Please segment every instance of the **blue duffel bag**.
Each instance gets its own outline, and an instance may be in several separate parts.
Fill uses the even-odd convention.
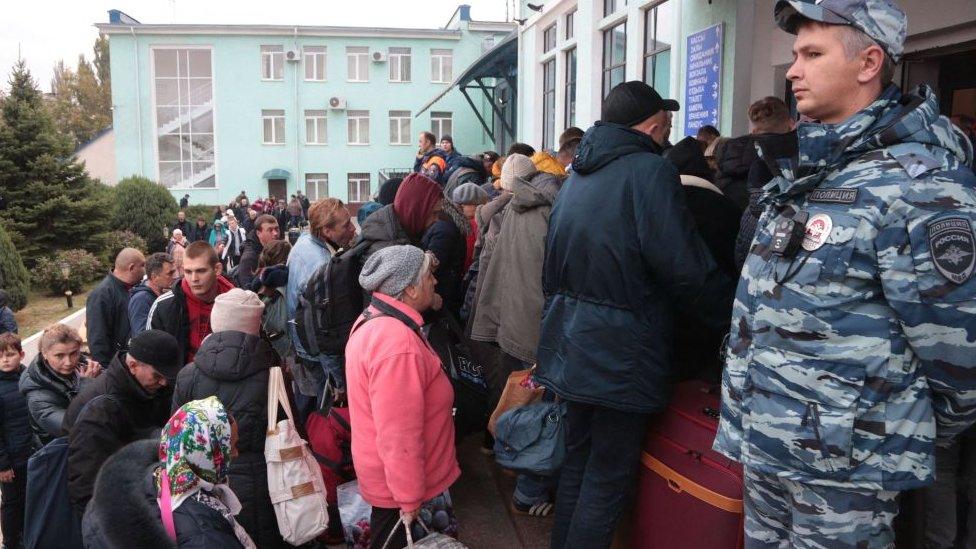
[[[565,403],[543,401],[512,409],[502,414],[498,419],[496,425],[494,450],[497,463],[502,467],[522,473],[528,473],[545,476],[551,476],[559,471],[565,458],[564,418],[566,411]]]

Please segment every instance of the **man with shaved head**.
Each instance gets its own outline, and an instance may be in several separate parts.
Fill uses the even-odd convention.
[[[86,304],[86,316],[88,343],[92,357],[100,364],[108,365],[115,353],[126,349],[130,331],[128,312],[129,290],[142,280],[145,272],[145,258],[142,252],[133,248],[123,248],[116,257],[113,269],[89,295]]]

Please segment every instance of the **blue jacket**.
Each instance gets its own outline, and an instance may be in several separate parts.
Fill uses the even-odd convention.
[[[152,305],[158,296],[145,282],[133,287],[130,291],[130,296],[127,311],[130,327],[130,337],[134,337],[146,329],[148,314]]]
[[[583,136],[570,176],[562,186],[550,218],[543,269],[543,290],[546,295],[537,360],[539,381],[566,399],[646,414],[666,407],[669,384],[673,377],[672,352],[673,306],[702,311],[705,319],[720,319],[726,328],[733,283],[721,272],[695,228],[674,166],[659,156],[660,148],[647,136],[623,126],[599,122]]]
[[[0,471],[4,471],[26,463],[28,458],[33,452],[35,448],[33,433],[30,424],[30,417],[25,396],[19,390],[19,379],[25,367],[21,366],[16,372],[0,372]]]
[[[0,309],[0,333],[10,332],[13,333],[18,333],[18,326],[13,311],[8,307],[5,306]]]

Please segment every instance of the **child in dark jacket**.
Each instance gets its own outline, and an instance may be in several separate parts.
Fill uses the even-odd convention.
[[[18,386],[20,376],[25,368],[22,362],[24,355],[19,337],[12,333],[2,333],[0,337],[0,501],[0,527],[5,547],[19,547],[23,528],[26,491],[27,461],[35,449],[29,419],[29,413],[24,395],[20,393]]]

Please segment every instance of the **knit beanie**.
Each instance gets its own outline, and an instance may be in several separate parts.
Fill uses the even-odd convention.
[[[425,253],[419,248],[409,245],[397,245],[384,248],[376,252],[367,259],[359,277],[359,282],[363,289],[368,292],[376,291],[389,296],[397,296],[416,279],[425,262]]]
[[[443,197],[442,187],[426,176],[419,173],[411,173],[404,179],[399,188],[393,203],[394,212],[401,225],[411,238],[419,238],[427,228],[427,223],[431,213]]]
[[[213,333],[225,331],[238,331],[253,335],[260,335],[261,322],[264,306],[257,294],[248,290],[235,288],[217,296],[212,307],[210,322]]]
[[[512,191],[515,178],[526,180],[536,173],[537,169],[530,158],[522,154],[514,153],[508,156],[502,168],[500,181],[502,188],[509,191]]]
[[[454,189],[452,193],[452,201],[457,204],[464,205],[476,205],[485,204],[488,200],[488,193],[477,184],[468,182],[461,185]]]
[[[377,202],[385,206],[393,203],[397,192],[403,180],[403,178],[398,177],[389,179],[380,187],[377,197]]]

